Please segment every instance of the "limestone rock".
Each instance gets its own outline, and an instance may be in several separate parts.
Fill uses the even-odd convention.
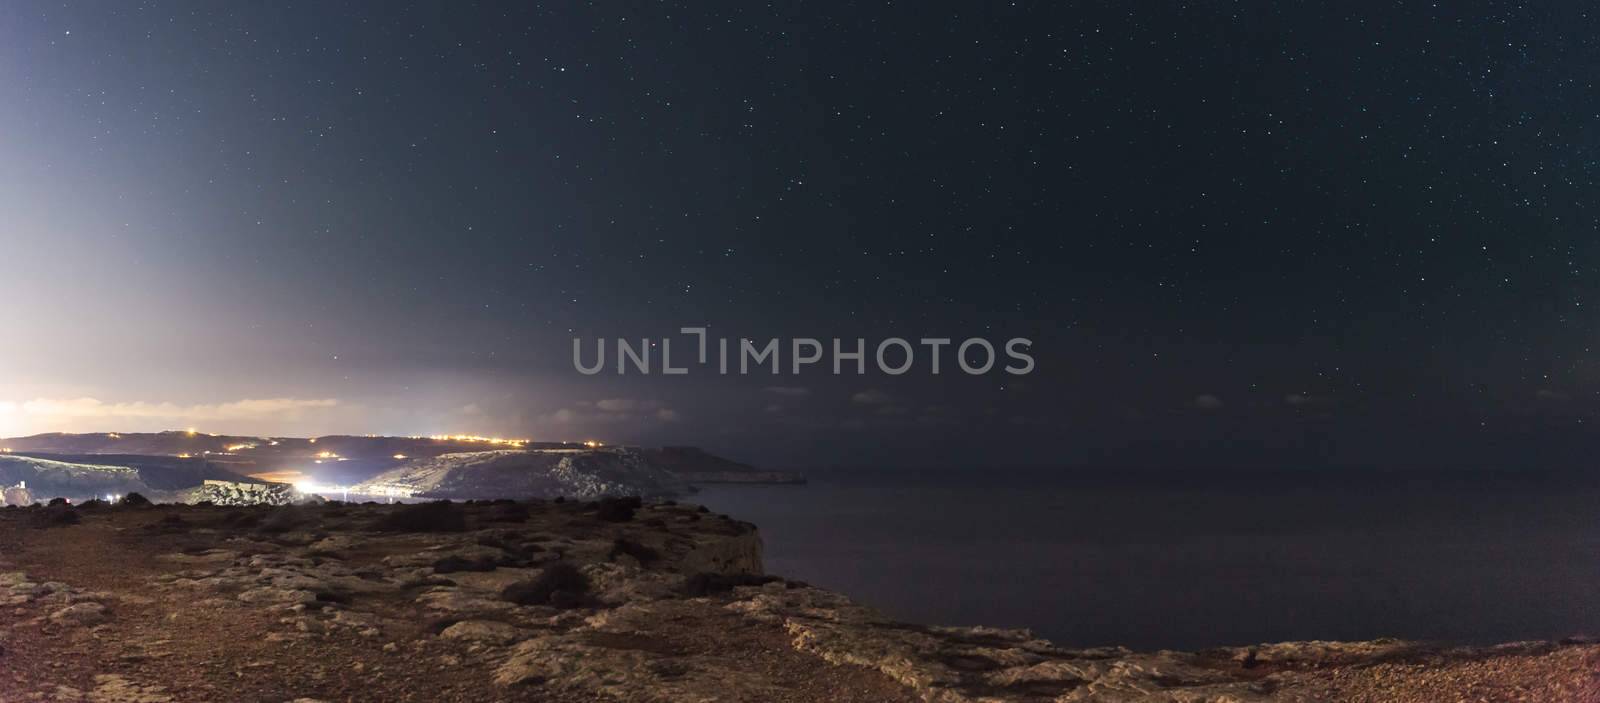
[[[518,633],[517,628],[504,622],[484,620],[466,620],[454,624],[444,630],[440,636],[445,639],[469,641],[500,645],[508,644],[517,639]]]
[[[103,674],[94,676],[95,688],[88,693],[89,703],[173,703],[173,698],[165,693],[161,686],[136,684],[121,675]]]
[[[259,587],[241,593],[236,597],[241,601],[253,604],[276,604],[287,605],[299,603],[310,603],[316,600],[315,593],[305,590],[286,589],[271,587]]]
[[[66,607],[51,614],[50,620],[56,623],[69,626],[88,626],[98,624],[108,619],[110,615],[104,605],[92,602],[85,602]]]

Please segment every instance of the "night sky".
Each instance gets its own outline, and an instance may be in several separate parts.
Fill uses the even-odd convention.
[[[475,434],[703,446],[764,465],[1346,468],[1525,468],[1582,466],[1595,452],[1600,369],[1590,360],[1600,282],[1596,173],[1600,142],[1598,25],[1580,3],[1545,4],[1034,3],[668,3],[530,4],[22,2],[0,6],[0,434],[184,428],[251,434]],[[1034,374],[781,375],[583,376],[572,368],[572,338],[663,337],[689,325],[734,338],[1029,337]]]

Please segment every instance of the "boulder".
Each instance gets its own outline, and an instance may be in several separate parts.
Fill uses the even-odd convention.
[[[486,620],[465,620],[452,625],[441,632],[440,637],[446,639],[471,641],[499,645],[509,644],[518,638],[518,630],[508,623]]]
[[[285,605],[311,603],[317,600],[315,593],[306,590],[277,588],[273,587],[261,587],[244,591],[237,596],[238,600],[248,603],[262,605]]]
[[[109,617],[108,610],[102,604],[91,602],[85,602],[69,606],[50,614],[50,620],[55,623],[70,626],[91,626],[106,621]]]

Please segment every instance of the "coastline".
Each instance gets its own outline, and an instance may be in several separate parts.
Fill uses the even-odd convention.
[[[1593,501],[1600,500],[1600,481],[1584,476],[1493,477],[1414,475],[1343,481],[1286,471],[1271,483],[1247,475],[1220,488],[1174,480],[1055,472],[953,472],[949,475],[811,471],[807,486],[708,486],[691,500],[761,526],[769,570],[835,590],[902,621],[1029,628],[1039,635],[1073,647],[1124,646],[1137,650],[1190,650],[1301,640],[1364,641],[1388,637],[1466,646],[1600,634],[1592,599],[1595,540],[1600,534],[1591,517]]]
[[[1596,701],[1600,645],[1580,640],[1465,649],[1399,641],[1286,643],[1189,652],[1060,647],[1025,630],[917,625],[891,618],[840,593],[767,574],[757,527],[692,505],[606,500],[227,508],[219,506],[36,507],[0,510],[0,593],[15,616],[0,632],[7,673],[0,675],[5,700],[177,702],[319,700],[445,701],[514,700],[931,702],[1026,701],[1135,702],[1438,701],[1471,694],[1485,700]]]

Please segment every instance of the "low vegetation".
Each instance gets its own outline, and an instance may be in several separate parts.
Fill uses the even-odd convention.
[[[573,608],[582,606],[587,601],[591,587],[590,581],[576,566],[564,561],[557,561],[546,566],[535,579],[509,585],[501,592],[502,599],[521,605],[549,605],[560,608]]]
[[[374,529],[385,532],[460,532],[466,529],[465,513],[459,507],[447,502],[436,502],[405,506],[386,514],[374,524]]]

